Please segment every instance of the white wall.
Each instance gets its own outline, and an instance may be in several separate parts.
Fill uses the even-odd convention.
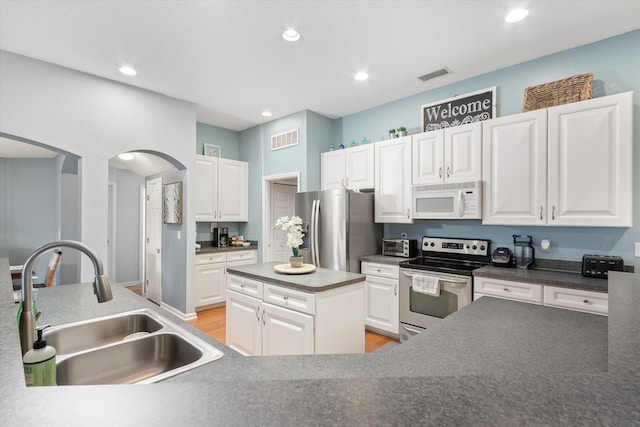
[[[196,141],[196,105],[154,93],[4,51],[0,52],[0,131],[50,145],[80,156],[81,240],[98,252],[101,257],[107,258],[108,159],[124,151],[139,150],[151,150],[165,153],[184,165],[188,171],[193,169],[194,159],[193,151]],[[193,245],[186,242],[195,242],[195,219],[193,213],[193,201],[187,198],[183,208],[188,231],[181,243],[184,247],[187,265],[194,265]],[[183,294],[188,294],[186,283],[193,283],[193,269],[185,267],[184,282],[171,285],[184,288]],[[92,266],[83,255],[82,280],[92,280]],[[192,297],[184,304],[175,304],[174,308],[186,313],[194,312]]]

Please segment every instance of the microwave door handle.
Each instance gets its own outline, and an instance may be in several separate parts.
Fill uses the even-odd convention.
[[[463,197],[463,191],[461,190],[459,191],[458,192],[458,216],[461,217],[462,217],[464,212],[463,211],[464,202]]]

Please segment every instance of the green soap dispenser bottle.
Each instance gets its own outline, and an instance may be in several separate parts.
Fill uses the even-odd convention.
[[[43,338],[43,330],[51,325],[45,325],[37,328],[37,339],[34,343],[33,349],[28,351],[23,357],[23,364],[26,386],[56,386],[56,360],[55,362],[56,351],[53,346],[48,346]]]

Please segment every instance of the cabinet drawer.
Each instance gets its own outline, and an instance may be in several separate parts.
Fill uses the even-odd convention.
[[[542,304],[542,285],[520,282],[509,281],[479,277],[474,279],[474,292],[492,296],[540,304]]]
[[[233,290],[242,294],[250,296],[257,298],[262,299],[263,295],[263,283],[259,281],[237,276],[228,273],[227,278],[227,289]]]
[[[394,279],[399,279],[399,266],[386,264],[377,263],[363,262],[361,265],[361,274],[366,275],[371,275],[380,277],[384,277]]]
[[[236,261],[255,260],[257,257],[257,250],[247,250],[245,251],[235,251],[227,252],[227,256],[226,260],[231,262],[232,261]]]
[[[608,294],[604,293],[582,290],[549,286],[544,286],[544,304],[546,305],[604,315],[608,315]]]
[[[263,300],[269,303],[301,312],[313,315],[315,315],[315,294],[311,293],[308,293],[267,283],[264,283],[264,295]]]
[[[197,265],[215,263],[226,262],[226,253],[222,252],[220,253],[202,254],[196,255],[195,264]]]

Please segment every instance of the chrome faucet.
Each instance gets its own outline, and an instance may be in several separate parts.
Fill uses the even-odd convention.
[[[22,283],[21,312],[19,320],[19,330],[22,352],[23,356],[27,351],[32,350],[36,332],[36,322],[35,315],[32,308],[33,303],[32,282],[32,269],[36,259],[45,252],[52,249],[60,247],[68,247],[76,249],[86,254],[91,260],[94,266],[95,274],[95,279],[93,283],[94,291],[97,297],[99,303],[106,302],[112,299],[112,293],[109,281],[104,274],[102,262],[96,252],[81,242],[69,240],[62,240],[45,244],[34,251],[27,259],[22,270]]]

